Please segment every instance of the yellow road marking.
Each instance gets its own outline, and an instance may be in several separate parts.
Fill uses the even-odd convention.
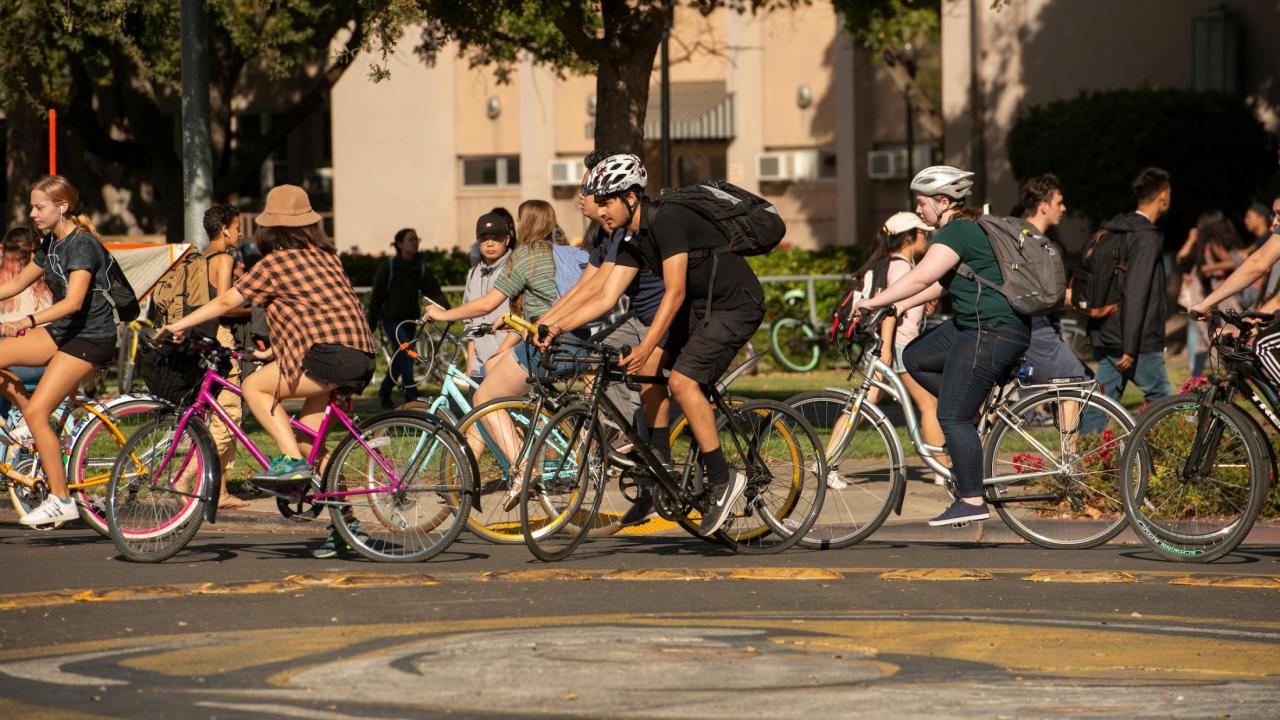
[[[885,580],[924,581],[979,581],[995,579],[992,574],[983,570],[954,568],[915,568],[892,570],[881,574],[878,579]]]
[[[718,574],[713,570],[654,568],[652,569],[626,570],[618,570],[609,572],[601,577],[605,580],[638,581],[701,581],[718,579]]]
[[[819,568],[754,567],[738,569],[730,573],[729,579],[742,580],[786,580],[795,581],[818,580],[841,580],[844,576],[840,573],[831,569]]]
[[[1092,571],[1047,570],[1033,573],[1022,578],[1022,580],[1030,582],[1070,583],[1138,583],[1138,578],[1130,572]]]
[[[1280,576],[1264,576],[1219,574],[1187,574],[1183,572],[1156,571],[1136,573],[1105,571],[1078,571],[1017,568],[977,569],[932,568],[881,568],[756,567],[750,568],[656,568],[627,570],[550,568],[496,572],[393,573],[385,572],[294,574],[279,579],[222,583],[206,582],[100,589],[66,589],[0,595],[0,611],[70,605],[81,603],[155,600],[204,595],[241,595],[294,593],[315,588],[329,589],[421,587],[458,582],[530,582],[598,580],[641,581],[743,580],[750,581],[837,581],[849,576],[876,575],[883,580],[924,581],[976,581],[1015,577],[1026,582],[1122,583],[1164,582],[1176,585],[1219,588],[1280,589]]]
[[[35,706],[11,700],[0,698],[0,717],[17,718],[23,718],[23,720],[105,720],[109,716],[91,714],[59,708],[50,708]]]
[[[1201,575],[1200,575],[1188,575],[1171,580],[1169,584],[1205,587],[1263,589],[1280,589],[1280,577],[1268,576]]]
[[[492,573],[483,573],[479,579],[488,580],[498,580],[518,582],[535,582],[559,580],[588,580],[591,576],[581,571],[559,568],[551,568],[535,570],[511,571]]]

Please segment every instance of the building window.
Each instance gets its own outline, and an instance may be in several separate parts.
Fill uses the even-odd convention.
[[[466,188],[502,187],[514,186],[520,184],[520,156],[489,156],[487,157],[476,157],[462,158],[462,185]]]

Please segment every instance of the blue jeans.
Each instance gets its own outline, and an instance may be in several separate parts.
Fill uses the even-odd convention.
[[[979,330],[958,328],[953,321],[947,321],[911,343],[905,348],[903,362],[913,379],[938,398],[937,417],[946,441],[946,448],[952,459],[952,472],[960,498],[983,497],[983,470],[981,442],[974,419],[994,386],[1008,377],[1028,348],[1030,341],[1030,328],[1020,324],[1005,324]]]
[[[1106,354],[1099,350],[1095,350],[1099,362],[1096,378],[1107,396],[1119,401],[1128,383],[1133,382],[1142,390],[1146,401],[1151,402],[1172,394],[1172,389],[1168,379],[1163,352],[1140,352],[1137,356],[1135,364],[1122,374],[1115,366],[1122,356]]]
[[[383,320],[383,327],[389,348],[393,356],[391,368],[382,381],[379,393],[381,397],[390,399],[396,377],[404,387],[404,401],[409,402],[417,399],[417,388],[413,384],[413,359],[406,353],[395,353],[402,344],[413,340],[412,324]]]

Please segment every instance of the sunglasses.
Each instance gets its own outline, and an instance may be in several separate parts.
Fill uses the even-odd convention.
[[[489,242],[496,243],[506,243],[506,237],[501,237],[489,235],[478,237],[478,242],[481,243]]]

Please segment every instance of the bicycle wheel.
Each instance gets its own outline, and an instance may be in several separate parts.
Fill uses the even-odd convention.
[[[11,461],[12,472],[25,476],[37,478],[37,482],[31,487],[12,481],[6,481],[9,498],[14,509],[20,517],[39,506],[48,497],[48,489],[43,477],[43,472],[36,454],[24,451],[15,460]],[[61,521],[44,525],[32,526],[34,530],[47,531],[61,527],[67,521]]]
[[[394,411],[375,416],[360,427],[360,436],[348,435],[336,448],[327,466],[323,482],[324,493],[344,494],[328,501],[332,523],[346,542],[367,559],[386,562],[414,562],[432,559],[449,547],[464,527],[475,490],[468,457],[455,436],[433,417],[416,412]]]
[[[189,421],[181,436],[177,436],[178,417],[170,415],[153,420],[143,425],[122,447],[112,468],[106,494],[107,521],[112,541],[124,557],[131,561],[152,563],[166,560],[182,549],[196,533],[205,517],[205,509],[217,487],[219,462],[211,437],[202,422],[194,418]]]
[[[81,519],[90,527],[105,537],[110,537],[106,515],[107,487],[113,465],[122,447],[137,430],[161,414],[169,411],[169,406],[157,400],[139,399],[117,402],[102,409],[106,419],[90,412],[73,437],[67,463],[67,478],[71,496],[77,501]]]
[[[827,488],[821,511],[813,526],[800,542],[803,547],[819,549],[838,549],[858,543],[870,536],[882,525],[905,490],[906,472],[902,449],[892,424],[878,407],[866,402],[859,409],[854,426],[850,426],[849,409],[852,403],[851,396],[846,392],[824,390],[798,394],[785,402],[810,424],[828,454],[839,453],[827,459],[828,471]]]
[[[1037,391],[1008,408],[1000,408],[984,440],[985,496],[1012,531],[1034,544],[1053,549],[1080,549],[1094,547],[1115,537],[1127,524],[1120,487],[1122,452],[1134,429],[1134,419],[1121,405],[1103,394],[1100,388],[1064,387]],[[1134,462],[1146,461],[1141,455],[1134,455]]]
[[[1125,511],[1143,543],[1163,559],[1181,562],[1211,562],[1233,551],[1248,535],[1266,496],[1273,468],[1264,433],[1246,412],[1228,403],[1203,404],[1200,396],[1188,394],[1169,397],[1147,408],[1136,425],[1133,441],[1125,449],[1122,467],[1127,471],[1121,483]],[[1199,463],[1192,463],[1199,421],[1205,420],[1206,430]],[[1147,473],[1128,456],[1145,451],[1148,458]]]
[[[807,372],[817,367],[820,357],[819,339],[813,329],[799,319],[793,318],[781,318],[773,323],[770,332],[770,341],[773,354],[782,365],[793,372]]]
[[[733,407],[732,411],[744,434],[741,438],[731,430],[728,417],[721,416],[718,426],[722,451],[732,472],[744,472],[747,477],[746,489],[735,503],[726,522],[716,536],[739,553],[768,554],[782,551],[799,541],[810,531],[820,512],[826,492],[826,464],[815,432],[799,413],[782,403],[766,400],[752,400]]]
[[[578,404],[565,408],[551,418],[538,435],[531,447],[520,493],[519,513],[522,538],[534,556],[546,562],[558,561],[570,555],[587,535],[603,495],[606,466],[604,439],[591,406]]]
[[[551,413],[544,408],[535,421],[536,404],[531,399],[497,399],[474,408],[456,426],[477,458],[479,505],[472,510],[467,521],[467,529],[484,540],[498,544],[518,544],[524,542],[520,527],[518,509],[504,510],[503,505],[516,481],[514,471],[523,471],[519,463],[501,452],[503,445],[524,449],[551,418]],[[510,422],[506,423],[493,418],[484,419],[492,413],[503,413]]]

